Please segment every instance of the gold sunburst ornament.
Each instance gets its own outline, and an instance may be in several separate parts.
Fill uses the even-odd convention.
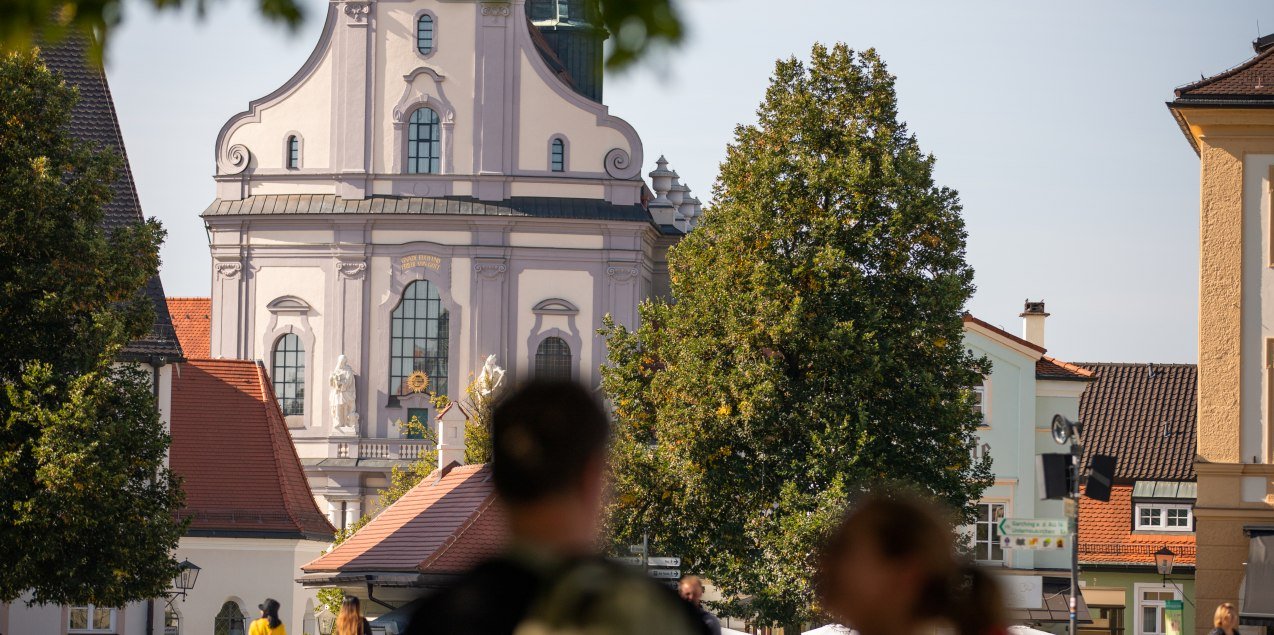
[[[429,387],[429,378],[427,374],[420,370],[416,370],[409,375],[405,381],[406,386],[412,393],[423,393]]]

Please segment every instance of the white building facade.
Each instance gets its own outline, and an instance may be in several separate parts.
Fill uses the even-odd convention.
[[[313,491],[337,527],[365,513],[392,466],[417,458],[432,442],[402,437],[398,422],[434,417],[429,392],[463,399],[465,387],[490,355],[516,382],[535,376],[569,377],[593,386],[606,352],[597,332],[605,315],[633,327],[640,301],[667,288],[666,251],[692,224],[700,208],[661,163],[652,193],[640,176],[645,151],[635,130],[600,103],[602,31],[580,1],[353,0],[329,3],[325,29],[311,57],[292,79],[227,122],[216,141],[218,199],[204,212],[213,262],[211,356],[263,360],[270,370]],[[344,358],[353,388],[334,388],[332,377]]]

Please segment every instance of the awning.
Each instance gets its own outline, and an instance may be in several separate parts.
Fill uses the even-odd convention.
[[[1249,529],[1250,545],[1245,577],[1240,592],[1239,612],[1241,625],[1274,626],[1274,595],[1271,591],[1274,587],[1274,532],[1267,530],[1259,530]]]
[[[1043,581],[1043,596],[1040,609],[1031,609],[1015,608],[1009,610],[1009,619],[1015,623],[1069,623],[1069,599],[1070,583],[1068,578],[1045,577]],[[1077,623],[1082,624],[1090,624],[1092,620],[1082,592],[1077,599]]]

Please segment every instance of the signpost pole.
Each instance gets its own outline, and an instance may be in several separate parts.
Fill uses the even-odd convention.
[[[1072,552],[1071,563],[1071,583],[1069,603],[1069,635],[1077,635],[1078,579],[1078,532],[1080,497],[1080,482],[1081,470],[1080,466],[1082,447],[1076,434],[1072,439],[1072,481],[1071,496],[1072,506],[1070,524],[1070,547]]]

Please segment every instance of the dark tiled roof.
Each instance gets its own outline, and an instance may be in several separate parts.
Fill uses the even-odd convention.
[[[1267,46],[1251,59],[1231,69],[1176,89],[1174,105],[1208,105],[1265,107],[1274,106],[1274,49]]]
[[[244,360],[193,360],[179,365],[173,379],[170,466],[183,480],[186,502],[181,515],[193,519],[189,530],[192,535],[234,535],[331,540],[334,530],[324,515],[318,510],[265,369],[259,362]]]
[[[112,200],[106,204],[103,225],[107,230],[141,222],[143,217],[108,84],[103,71],[87,62],[85,55],[86,43],[80,36],[68,35],[64,41],[41,49],[41,57],[49,69],[60,74],[65,82],[78,88],[79,98],[72,115],[71,132],[76,138],[101,148],[110,148],[121,157],[123,164],[114,183]],[[122,353],[125,359],[145,359],[155,355],[180,359],[182,352],[168,315],[162,284],[157,276],[148,281],[145,291],[152,303],[155,314],[155,322],[149,335],[128,345]]]
[[[353,535],[328,553],[301,567],[307,573],[403,572],[460,573],[501,551],[509,540],[507,525],[503,511],[496,499],[489,466],[484,465],[465,465],[433,473]]]
[[[650,214],[640,205],[615,205],[604,200],[543,197],[513,197],[504,201],[482,201],[469,197],[444,197],[440,198],[375,196],[360,200],[348,200],[332,195],[267,195],[253,196],[240,200],[216,200],[203,212],[203,217],[254,215],[330,214],[439,215],[514,216],[543,218],[651,222]]]
[[[1082,363],[1077,365],[1093,372],[1097,380],[1081,395],[1079,415],[1084,425],[1085,466],[1094,453],[1117,457],[1116,479],[1125,483],[1135,480],[1195,480],[1197,366],[1189,364],[1152,364]]]
[[[211,307],[210,298],[177,298],[169,297],[166,303],[177,337],[186,356],[193,359],[210,359],[210,317]]]
[[[1154,553],[1165,545],[1176,553],[1176,565],[1181,566],[1194,566],[1196,559],[1195,534],[1189,531],[1176,534],[1164,532],[1148,533],[1133,532],[1133,521],[1132,486],[1125,485],[1113,487],[1110,502],[1102,502],[1086,497],[1081,497],[1078,547],[1080,562],[1088,564],[1128,565],[1155,566]]]
[[[1036,379],[1072,381],[1092,381],[1094,374],[1090,371],[1072,364],[1043,355],[1036,363]]]

